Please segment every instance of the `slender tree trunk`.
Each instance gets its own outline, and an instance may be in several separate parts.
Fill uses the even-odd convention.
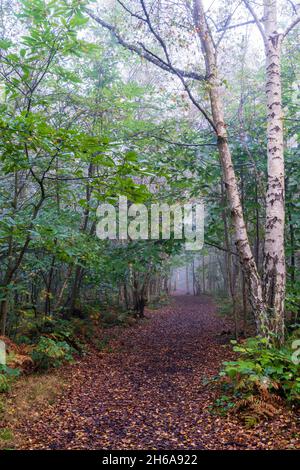
[[[228,227],[226,209],[225,203],[224,186],[222,182],[221,183],[222,207],[223,205],[222,215],[224,226],[224,234],[226,250],[226,261],[228,281],[229,291],[232,301],[232,306],[234,322],[235,334],[235,339],[238,339],[238,327],[237,306],[237,302],[235,284],[233,269],[233,263],[231,251],[231,242]]]
[[[73,314],[76,308],[76,303],[79,296],[80,286],[81,275],[82,271],[82,267],[80,266],[76,266],[75,271],[74,279],[71,293],[70,302],[70,313]]]
[[[284,235],[285,213],[285,194],[284,184],[285,180],[283,134],[283,119],[281,89],[281,72],[280,68],[282,36],[278,33],[276,0],[264,0],[264,13],[266,65],[266,87],[267,109],[267,143],[268,165],[268,186],[266,198],[266,218],[264,252],[264,275],[263,280],[264,294],[268,307],[268,311],[271,321],[271,328],[280,344],[284,339],[284,308],[286,273],[285,268]]]
[[[189,265],[187,262],[186,267],[186,294],[190,294],[189,283]]]
[[[72,274],[73,268],[73,266],[69,266],[67,271],[65,279],[59,293],[57,297],[57,301],[55,305],[54,310],[56,310],[61,307],[63,295],[66,288],[69,280]]]
[[[260,265],[259,259],[260,245],[260,238],[259,213],[259,209],[258,190],[258,184],[256,180],[255,191],[255,195],[256,213],[255,232],[255,260],[258,270]]]
[[[205,274],[205,258],[203,254],[202,259],[202,281],[203,287],[202,285],[203,293],[207,292],[206,291]]]
[[[247,294],[245,278],[243,270],[242,272],[242,295],[243,313],[243,328],[244,336],[246,336],[247,326]]]
[[[70,301],[70,312],[72,315],[76,307],[76,303],[80,293],[80,286],[82,278],[83,270],[82,266],[76,266],[75,270],[74,281],[72,288],[71,296]],[[93,190],[89,181],[86,186],[86,202],[87,206],[84,210],[82,223],[81,224],[80,231],[83,233],[87,231],[90,213],[90,208],[89,206]],[[95,169],[94,163],[90,163],[88,170],[88,176],[93,177]]]
[[[49,315],[51,312],[51,290],[53,277],[55,264],[56,256],[55,258],[55,254],[52,258],[48,279],[46,284],[45,301],[44,311],[45,315]]]
[[[1,319],[0,325],[0,329],[1,335],[5,335],[6,329],[7,318],[8,312],[8,302],[7,298],[5,298],[1,301],[0,308],[0,321]],[[8,294],[4,292],[3,294],[6,295]]]
[[[224,111],[221,93],[221,84],[218,77],[218,73],[216,53],[212,36],[206,21],[202,0],[194,0],[194,20],[196,29],[200,39],[206,65],[206,74],[208,78],[208,87],[212,114],[216,132],[218,149],[226,192],[229,203],[234,230],[235,244],[248,286],[249,298],[255,317],[257,332],[265,336],[269,334],[267,311],[263,296],[262,284],[251,249],[245,224],[236,177],[233,166],[224,117]]]
[[[193,257],[192,264],[192,278],[193,294],[194,296],[197,295],[196,286],[195,269],[195,262]]]
[[[126,282],[123,283],[124,297],[125,307],[127,311],[129,308],[129,304],[128,295],[127,286]]]

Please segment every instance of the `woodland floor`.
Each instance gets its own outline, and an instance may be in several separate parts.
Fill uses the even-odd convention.
[[[300,439],[297,429],[296,417],[284,410],[270,422],[264,422],[248,430],[232,414],[228,417],[212,415],[210,409],[216,397],[216,390],[209,385],[205,385],[204,380],[217,374],[222,361],[231,357],[230,346],[224,346],[224,337],[220,334],[228,327],[223,319],[216,317],[214,303],[207,297],[184,296],[174,297],[171,304],[159,310],[146,312],[148,319],[124,330],[112,346],[112,351],[92,353],[62,371],[67,386],[54,402],[37,410],[17,425],[18,448],[27,449],[228,449],[277,449],[300,448]]]

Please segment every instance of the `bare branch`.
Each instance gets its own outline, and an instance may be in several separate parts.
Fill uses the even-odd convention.
[[[184,88],[193,104],[195,105],[198,110],[202,113],[205,118],[214,130],[217,135],[217,132],[218,134],[217,129],[213,121],[209,116],[205,110],[201,107],[192,94],[188,85],[185,81],[183,77],[178,74],[177,75],[181,81],[184,87]]]
[[[224,252],[230,253],[231,254],[235,256],[237,256],[239,255],[235,252],[227,249],[215,243],[208,241],[204,241],[204,243],[205,245],[213,247]]]
[[[300,16],[298,16],[298,17],[294,19],[294,20],[288,27],[283,34],[283,40],[290,32],[300,21]]]
[[[168,143],[172,145],[180,146],[181,147],[185,147],[189,148],[190,147],[195,148],[200,147],[211,146],[215,147],[218,145],[215,143],[203,143],[199,144],[195,143],[188,143],[172,141],[161,137],[157,136],[154,135],[153,137],[158,140]]]
[[[222,32],[222,33],[216,44],[215,48],[217,50],[227,32],[228,29],[232,28],[230,25],[232,19],[235,13],[240,6],[241,2],[240,1],[226,19],[222,29],[217,30],[217,32]]]
[[[152,25],[149,14],[148,13],[145,5],[144,0],[140,0],[141,4],[147,20],[147,24],[148,24],[150,30],[154,36],[160,44],[163,49],[166,58],[169,65],[171,65],[171,63],[169,55],[165,43],[161,37],[155,30]]]
[[[106,22],[100,18],[95,15],[90,10],[86,9],[87,14],[99,24],[106,29],[110,31],[113,36],[117,39],[118,43],[127,49],[133,52],[157,66],[166,71],[176,75],[179,74],[184,77],[199,81],[202,81],[206,79],[206,77],[196,72],[182,70],[176,67],[170,68],[169,64],[159,57],[151,52],[146,50],[146,48],[141,46],[141,48],[124,40],[122,36],[118,32],[114,26]]]
[[[255,20],[250,20],[238,24],[230,25],[226,26],[226,25],[221,28],[217,29],[217,32],[222,32],[222,31],[236,28],[244,26],[249,24],[253,24],[256,23]]]
[[[290,4],[292,9],[295,15],[296,13],[297,15],[297,8],[294,3],[290,0],[287,0],[289,4]]]
[[[107,23],[100,18],[96,17],[93,13],[88,10],[87,11],[90,17],[91,17],[102,26],[110,31],[122,46],[134,52],[162,69],[167,71],[177,76],[180,80],[191,101],[194,105],[202,114],[216,133],[216,128],[211,118],[202,106],[197,101],[193,95],[188,84],[186,83],[185,78],[191,78],[197,80],[206,80],[206,77],[198,75],[193,72],[187,72],[178,68],[173,66],[171,62],[165,42],[153,26],[150,17],[143,0],[140,0],[146,18],[146,22],[151,32],[161,46],[165,54],[166,60],[163,59],[146,48],[143,44],[139,43],[140,48],[135,45],[129,43],[123,39],[117,31],[115,27]]]
[[[132,16],[138,19],[143,22],[147,22],[145,21],[147,20],[140,15],[136,13],[135,13],[128,8],[121,0],[117,0],[117,1],[122,7],[125,11],[126,11]]]
[[[251,5],[248,1],[249,0],[243,0],[245,5],[251,14],[260,32],[262,37],[265,44],[267,43],[268,39],[265,32],[260,20],[259,19]]]
[[[155,30],[153,26],[145,5],[144,0],[140,0],[143,10],[147,20],[147,23],[151,32],[157,40],[163,49],[169,68],[174,71],[182,83],[183,86],[189,97],[192,102],[202,114],[214,130],[217,132],[217,130],[212,120],[204,109],[199,104],[192,94],[192,93],[182,74],[174,69],[172,65],[166,45],[159,33]]]

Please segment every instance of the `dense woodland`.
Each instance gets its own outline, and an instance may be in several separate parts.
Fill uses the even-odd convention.
[[[185,0],[0,0],[0,306],[1,338],[22,355],[31,358],[33,370],[53,368],[81,353],[84,334],[91,343],[97,329],[109,326],[127,327],[148,321],[147,310],[169,305],[173,294],[213,298],[220,316],[229,322],[223,333],[233,340],[239,359],[225,363],[221,375],[248,392],[259,395],[262,389],[277,393],[294,409],[300,395],[299,363],[295,349],[299,345],[300,315],[299,92],[300,56],[299,43],[300,5],[290,0],[231,1]],[[127,196],[129,204],[178,203],[202,199],[205,206],[204,247],[198,252],[186,252],[183,239],[127,240],[99,240],[96,235],[97,209],[100,203],[118,204],[119,195]],[[0,391],[7,391],[17,369],[11,364],[0,366]]]

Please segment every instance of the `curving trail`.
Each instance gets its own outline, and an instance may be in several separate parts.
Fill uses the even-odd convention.
[[[146,312],[149,319],[133,327],[123,330],[112,352],[90,354],[75,365],[66,368],[64,372],[68,385],[64,393],[55,403],[37,411],[36,416],[27,418],[19,430],[23,449],[253,449],[297,447],[296,440],[291,441],[289,436],[295,436],[294,429],[295,425],[288,414],[281,415],[270,423],[264,423],[253,429],[247,430],[233,418],[213,416],[209,411],[217,392],[205,384],[205,378],[216,375],[222,360],[230,358],[230,348],[222,344],[220,333],[225,328],[224,321],[215,315],[215,307],[208,297],[178,296],[173,298],[171,305],[158,311]]]

